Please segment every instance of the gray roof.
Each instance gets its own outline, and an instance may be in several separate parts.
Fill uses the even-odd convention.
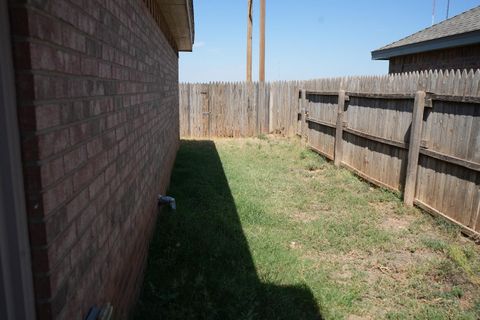
[[[420,31],[376,50],[372,52],[372,59],[387,59],[391,57],[407,54],[447,48],[462,45],[480,43],[480,6],[479,6]]]

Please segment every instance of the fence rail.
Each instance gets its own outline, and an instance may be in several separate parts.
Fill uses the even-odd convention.
[[[312,149],[377,185],[403,193],[405,202],[409,205],[414,204],[430,212],[440,215],[461,226],[465,232],[478,237],[480,233],[480,70],[467,72],[428,72],[370,77],[350,77],[293,82],[216,84],[183,84],[180,89],[181,111],[181,131],[183,136],[201,137],[230,136],[234,137],[253,136],[263,133],[280,133],[290,136],[297,134],[305,140]],[[202,92],[207,92],[208,98],[202,96]]]

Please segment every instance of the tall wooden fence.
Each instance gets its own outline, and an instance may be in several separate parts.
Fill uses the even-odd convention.
[[[405,202],[410,205],[414,203],[425,210],[444,217],[461,226],[468,233],[476,237],[480,236],[480,70],[473,72],[439,72],[417,73],[371,77],[351,77],[315,80],[299,82],[284,82],[260,84],[182,84],[180,90],[181,104],[181,130],[183,136],[204,137],[211,136],[250,136],[271,132],[302,136],[313,150],[333,160],[336,165],[343,166],[375,184],[403,193]]]
[[[297,117],[299,98],[299,82],[254,83],[239,82],[233,83],[187,84],[181,84],[179,89],[180,97],[180,134],[184,137],[250,137],[271,132],[290,136],[295,134],[297,126],[295,119]]]

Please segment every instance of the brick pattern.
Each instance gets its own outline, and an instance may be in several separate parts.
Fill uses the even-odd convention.
[[[467,46],[421,53],[396,57],[391,58],[389,62],[389,73],[398,73],[429,70],[474,69],[480,69],[480,45],[473,45],[471,46]]]
[[[83,319],[91,306],[110,302],[114,305],[116,319],[126,318],[135,300],[142,275],[148,244],[156,216],[156,194],[165,191],[179,142],[178,99],[178,53],[169,43],[170,36],[163,33],[142,0],[18,0],[9,2],[16,73],[19,121],[21,130],[25,183],[38,319]]]

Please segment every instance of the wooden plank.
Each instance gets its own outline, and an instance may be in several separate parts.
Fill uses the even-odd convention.
[[[424,148],[420,148],[420,153],[430,157],[450,163],[458,165],[474,171],[480,172],[480,164],[478,163],[462,159],[452,156],[436,151]]]
[[[343,163],[342,161],[341,166],[353,172],[360,177],[365,180],[366,180],[371,183],[394,192],[399,192],[395,188],[376,179],[365,174],[359,170],[355,168],[344,162]]]
[[[401,100],[405,99],[410,100],[415,98],[415,94],[403,93],[379,93],[359,92],[355,92],[349,91],[345,93],[347,100],[349,96],[350,97],[368,98],[377,99],[384,99]],[[338,92],[326,91],[307,91],[307,95],[333,96],[338,96]]]
[[[480,233],[466,226],[454,219],[423,202],[415,198],[414,203],[414,204],[423,210],[433,215],[439,216],[460,227],[463,233],[474,239],[476,241],[480,241]]]
[[[391,140],[376,136],[360,131],[346,127],[344,127],[344,131],[352,134],[358,136],[371,140],[396,147],[404,149],[408,149],[408,144],[403,142],[392,140]]]
[[[343,123],[345,103],[345,90],[339,90],[338,97],[337,121],[336,126],[336,131],[334,143],[335,143],[334,152],[334,162],[335,166],[339,167],[343,157]]]
[[[333,156],[328,154],[329,153],[324,152],[313,146],[309,145],[309,148],[314,151],[327,158],[328,158],[328,159],[333,161],[334,160]]]
[[[431,94],[430,94],[426,97],[435,101],[441,101],[454,102],[470,104],[480,104],[480,97],[472,96],[451,95]]]
[[[274,132],[274,113],[273,108],[274,110],[274,105],[275,91],[273,85],[271,87],[269,98],[269,115],[268,119],[269,119],[268,125],[269,123],[268,129],[269,134]]]
[[[309,94],[310,95],[314,95],[327,96],[338,96],[338,91],[334,92],[326,91],[311,91],[307,90],[306,92],[307,98]]]
[[[381,99],[400,100],[410,100],[415,98],[415,94],[393,93],[376,93],[356,92],[347,92],[346,94],[350,97],[368,98],[373,99]]]
[[[407,167],[406,180],[404,192],[404,203],[409,206],[412,206],[415,195],[415,189],[417,177],[418,162],[420,149],[420,144],[423,120],[424,107],[425,103],[425,91],[416,91],[412,120]]]
[[[336,124],[335,124],[318,119],[314,119],[314,118],[309,117],[305,120],[308,122],[310,122],[325,126],[332,128],[336,128]]]

